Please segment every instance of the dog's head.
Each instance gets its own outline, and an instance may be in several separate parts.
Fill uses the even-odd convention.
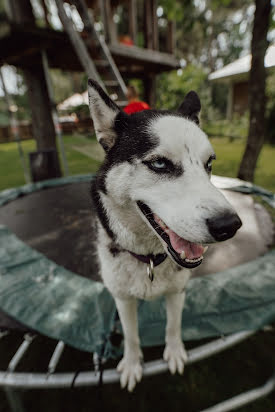
[[[195,92],[189,92],[177,112],[149,110],[130,115],[123,112],[119,108],[93,80],[89,80],[89,104],[98,141],[103,147],[106,153],[104,172],[104,190],[126,211],[135,208],[146,223],[160,240],[172,259],[181,266],[191,268],[198,266],[202,261],[205,245],[211,243],[231,238],[241,226],[241,220],[223,196],[210,182],[212,163],[215,153],[206,135],[199,127],[200,100]]]

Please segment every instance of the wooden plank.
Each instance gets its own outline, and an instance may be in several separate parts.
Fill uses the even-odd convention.
[[[151,76],[147,76],[143,79],[145,98],[145,100],[149,105],[152,109],[154,109],[156,104],[156,76],[154,75],[149,75]]]
[[[157,0],[151,0],[151,5],[152,11],[151,9],[152,20],[153,42],[153,49],[155,50],[159,50],[159,43],[158,26],[157,7]]]
[[[144,0],[144,24],[145,44],[145,48],[152,49],[153,49],[153,30],[152,13],[151,0]]]
[[[75,53],[77,54],[82,65],[85,71],[88,76],[93,78],[105,89],[104,85],[101,80],[98,73],[96,68],[87,50],[85,45],[78,32],[75,30],[71,21],[67,16],[63,6],[63,0],[55,0],[58,9],[58,13],[63,26],[67,33],[69,37],[74,48]]]
[[[108,29],[107,18],[105,4],[105,0],[99,0],[100,18],[104,28],[105,41],[109,43],[110,38],[109,27]]]
[[[136,0],[129,0],[129,30],[130,36],[133,41],[133,42],[136,46],[137,42],[137,5]]]
[[[173,54],[175,51],[175,22],[173,21],[168,21],[167,32],[167,52]]]
[[[30,67],[39,63],[39,49],[46,48],[50,67],[55,68],[60,68],[66,70],[81,71],[82,67],[79,58],[73,48],[67,33],[50,29],[37,27],[33,28],[15,25],[10,25],[11,29],[11,34],[0,39],[0,47],[1,51],[0,58],[0,64],[7,63],[13,64],[18,67]],[[133,76],[137,72],[137,68],[141,67],[138,71],[150,73],[160,73],[158,72],[180,68],[179,61],[171,54],[146,49],[135,46],[130,47],[122,44],[110,45],[109,48],[113,58],[118,66],[119,70],[125,72],[123,66],[127,68],[127,75],[131,73],[131,67],[134,67]],[[98,60],[94,51],[91,50],[92,55]]]
[[[108,25],[104,27],[108,28],[108,38],[107,42],[111,44],[116,44],[118,41],[117,28],[115,23],[113,19],[115,9],[112,5],[110,0],[105,0],[105,5],[106,21],[106,25]]]
[[[179,62],[174,56],[169,54],[157,51],[152,50],[148,50],[134,46],[129,47],[125,45],[120,44],[118,45],[109,45],[110,50],[114,57],[118,56],[128,58],[134,61],[139,60],[145,62],[163,65],[167,65],[171,67],[171,69],[175,68],[175,69],[180,67]]]
[[[76,7],[84,24],[84,28],[89,36],[89,40],[95,39],[99,47],[99,56],[104,57],[109,64],[108,71],[106,68],[106,74],[109,70],[109,75],[112,82],[108,84],[105,79],[104,84],[107,86],[115,83],[119,90],[117,90],[119,97],[125,99],[127,91],[127,88],[113,59],[106,43],[98,33],[94,29],[94,22],[92,16],[90,15],[86,6],[85,0],[73,0]]]

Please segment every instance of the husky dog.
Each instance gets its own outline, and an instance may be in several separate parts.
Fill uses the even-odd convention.
[[[172,374],[176,372],[182,374],[187,357],[181,337],[181,319],[185,295],[185,288],[192,269],[201,264],[208,244],[232,238],[242,224],[237,214],[221,193],[210,182],[212,162],[215,157],[214,151],[205,134],[199,127],[200,100],[195,92],[189,92],[177,112],[148,110],[130,115],[125,113],[112,101],[95,81],[89,79],[88,84],[90,110],[98,140],[106,152],[105,160],[97,175],[92,187],[92,195],[98,217],[97,249],[102,279],[115,300],[124,333],[124,355],[117,368],[121,375],[121,385],[131,392],[142,375],[142,356],[138,333],[137,308],[137,299],[153,299],[161,295],[166,296],[167,319],[164,358]]]

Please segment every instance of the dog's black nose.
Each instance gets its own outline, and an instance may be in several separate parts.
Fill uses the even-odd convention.
[[[241,221],[237,214],[229,214],[227,213],[210,219],[206,219],[207,225],[210,233],[216,241],[223,241],[229,239],[234,236],[236,232],[242,225]]]

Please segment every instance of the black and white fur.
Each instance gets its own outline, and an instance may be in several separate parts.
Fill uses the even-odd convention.
[[[100,265],[101,275],[104,283],[114,297],[124,331],[124,355],[118,366],[118,370],[121,374],[121,385],[131,391],[142,376],[142,355],[138,334],[137,299],[152,299],[162,295],[166,296],[167,319],[164,357],[172,373],[183,373],[184,365],[187,357],[181,337],[181,318],[184,302],[186,284],[192,272],[184,266],[195,265],[199,262],[175,259],[169,250],[169,243],[152,225],[152,219],[157,216],[167,225],[168,229],[187,241],[205,245],[232,237],[240,226],[241,222],[233,209],[223,196],[210,182],[211,162],[214,157],[214,151],[205,134],[198,126],[199,121],[200,101],[195,92],[189,93],[177,112],[147,110],[129,116],[120,110],[116,105],[93,80],[89,80],[89,105],[98,141],[106,152],[105,161],[98,173],[92,188],[92,194],[98,217],[98,228],[97,249]],[[146,271],[146,265],[131,255],[129,251],[139,255],[157,254],[167,252],[169,256],[165,261],[155,268],[155,279],[151,283]],[[146,205],[145,211],[139,205]],[[149,217],[146,210],[150,210]]]

